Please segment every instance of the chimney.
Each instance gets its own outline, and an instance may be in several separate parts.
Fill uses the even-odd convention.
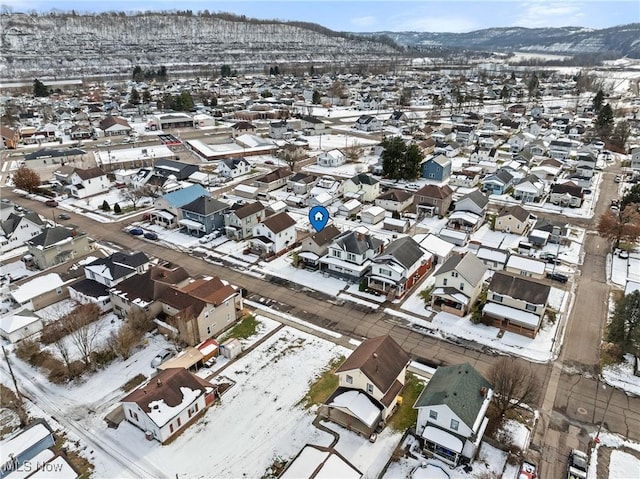
[[[361,232],[357,232],[357,235],[356,236],[358,241],[362,241],[363,239],[363,234]]]
[[[156,383],[157,385],[157,387],[161,387],[162,385],[162,381],[161,379],[157,379]]]
[[[482,387],[480,390],[480,393],[482,397],[486,397],[487,392],[487,388],[486,387]]]

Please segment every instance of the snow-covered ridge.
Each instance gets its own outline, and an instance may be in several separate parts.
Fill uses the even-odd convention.
[[[313,62],[317,64],[328,62],[366,61],[370,59],[387,59],[398,53],[392,47],[362,38],[355,39],[336,33],[318,31],[287,23],[243,21],[233,21],[213,16],[192,16],[172,14],[150,14],[128,15],[112,13],[103,15],[52,15],[38,16],[14,14],[0,16],[0,78],[30,78],[45,71],[55,71],[57,76],[84,75],[127,72],[137,64],[143,67],[209,65],[216,71],[224,63],[238,69],[249,64],[260,67],[281,63]]]

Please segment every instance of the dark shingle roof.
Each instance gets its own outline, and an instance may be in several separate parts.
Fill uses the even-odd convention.
[[[35,246],[41,246],[45,248],[55,244],[65,239],[75,236],[74,230],[68,228],[62,227],[45,228],[42,233],[30,239],[29,243]]]
[[[359,185],[359,184],[374,185],[378,183],[378,181],[374,177],[369,175],[365,173],[361,173],[357,175],[356,175],[351,178],[351,180],[354,184]]]
[[[391,387],[402,370],[406,367],[410,360],[409,356],[390,335],[386,335],[375,338],[368,339],[362,342],[351,354],[336,371],[336,373],[344,372],[352,370],[360,370],[380,391],[385,392]]]
[[[511,215],[517,219],[522,222],[528,220],[530,213],[520,205],[512,205],[514,206],[509,206],[502,208],[498,214],[498,217],[503,217]]]
[[[202,196],[181,207],[181,209],[201,215],[208,216],[226,209],[229,208],[229,205],[211,197],[207,196]]]
[[[326,244],[330,242],[341,233],[339,229],[334,225],[332,224],[327,226],[319,232],[311,236],[311,240],[315,242],[318,245],[322,245]]]
[[[241,204],[237,203],[232,205],[231,209],[236,215],[239,219],[243,219],[256,213],[264,210],[264,205],[258,201],[251,203],[245,204]]]
[[[348,252],[361,255],[370,250],[378,250],[382,243],[379,239],[369,235],[355,232],[356,231],[346,231],[336,238],[335,242]]]
[[[424,186],[418,190],[415,194],[415,196],[420,196],[432,198],[436,198],[443,199],[448,197],[453,194],[453,190],[447,185],[440,186],[434,185],[429,184]]]
[[[100,258],[87,265],[87,267],[98,266],[102,265],[109,270],[111,274],[111,278],[115,280],[132,273],[137,268],[149,262],[149,258],[142,252],[127,251],[129,252],[116,252],[105,258]]]
[[[410,237],[404,237],[391,242],[388,246],[386,246],[383,253],[373,261],[383,261],[386,257],[391,256],[406,268],[410,267],[423,257],[425,253],[416,241]]]
[[[486,207],[489,201],[486,195],[479,190],[480,189],[475,189],[458,200],[460,202],[466,199],[470,200],[479,207],[483,209]]]
[[[270,230],[274,233],[278,233],[283,231],[288,228],[296,224],[295,220],[289,216],[286,212],[282,212],[275,215],[271,216],[263,221],[263,224]]]
[[[384,193],[377,198],[381,200],[400,202],[404,202],[413,196],[413,194],[406,191],[402,190],[393,189]]]
[[[99,167],[95,167],[86,169],[75,168],[74,173],[78,175],[82,180],[84,180],[101,177],[107,174]]]
[[[464,364],[444,367],[440,366],[418,398],[414,406],[416,408],[440,405],[447,405],[468,427],[472,428],[481,408],[485,398],[482,393],[484,387],[486,392],[492,385],[469,364]]]
[[[490,291],[534,304],[546,304],[550,290],[550,286],[523,278],[518,276],[515,276],[501,272],[496,272],[493,276],[489,286]]]

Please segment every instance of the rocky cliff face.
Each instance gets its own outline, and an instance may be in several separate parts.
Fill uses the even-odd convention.
[[[553,28],[494,28],[465,33],[391,32],[379,32],[387,35],[401,45],[419,47],[451,47],[490,51],[524,51],[572,55],[580,53],[610,53],[614,55],[640,58],[640,22],[611,28],[597,30],[575,27]]]
[[[394,47],[363,38],[356,38],[332,32],[319,26],[288,23],[259,21],[231,17],[184,15],[165,13],[148,13],[133,15],[110,13],[97,15],[56,14],[35,16],[22,14],[4,14],[0,16],[0,78],[58,78],[130,72],[136,64],[144,68],[166,65],[170,71],[195,70],[210,66],[212,71],[219,71],[219,65],[227,64],[235,69],[261,71],[264,66],[297,63],[311,65],[355,63],[385,61],[399,54]]]

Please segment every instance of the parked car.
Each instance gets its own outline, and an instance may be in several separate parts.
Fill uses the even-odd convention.
[[[152,367],[156,368],[161,364],[170,358],[175,355],[175,352],[171,350],[167,349],[161,351],[152,359],[151,364]]]
[[[50,199],[45,201],[45,205],[50,207],[54,207],[58,206],[58,202],[57,201],[53,199]]]
[[[625,250],[620,250],[619,255],[620,258],[623,259],[628,259],[629,257],[629,252]]]
[[[620,183],[622,181],[622,177],[619,175],[617,175],[614,180],[615,183]]]
[[[151,240],[158,240],[158,236],[157,233],[153,232],[145,232],[144,234],[144,238]]]
[[[129,234],[136,236],[140,236],[144,234],[144,231],[140,228],[139,228],[136,227],[129,230]]]
[[[535,465],[527,461],[524,461],[521,466],[519,474],[517,479],[537,479],[537,469]]]
[[[566,283],[569,279],[567,275],[560,273],[551,272],[546,274],[546,278],[563,283]]]
[[[587,454],[579,450],[573,449],[569,456],[567,471],[567,479],[587,479],[588,459]]]
[[[59,214],[58,217],[61,220],[69,220],[71,217],[67,214],[65,213],[61,213],[63,214]]]

